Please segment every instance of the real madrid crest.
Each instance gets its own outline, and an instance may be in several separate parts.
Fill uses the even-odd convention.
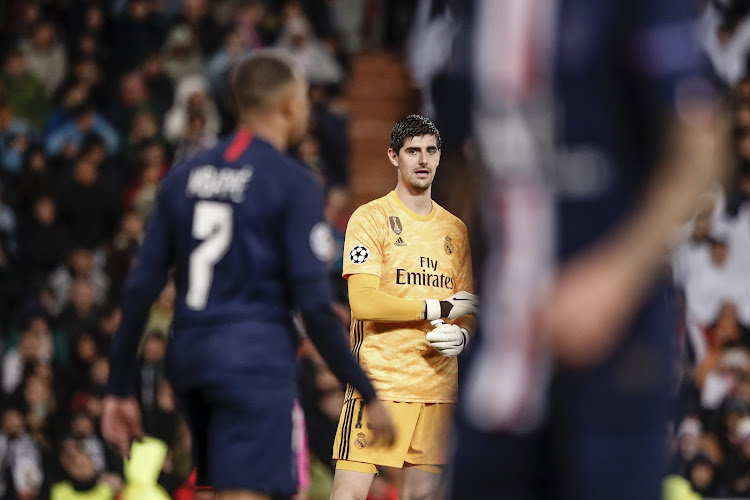
[[[359,432],[361,433],[358,433],[356,438],[355,441],[355,446],[358,448],[365,448],[367,444],[365,435],[363,432]]]
[[[453,253],[454,249],[453,242],[452,244],[452,239],[448,236],[445,237],[444,248],[447,255],[451,255]]]
[[[388,216],[390,227],[392,230],[396,235],[400,235],[403,231],[403,227],[400,220],[398,216]]]

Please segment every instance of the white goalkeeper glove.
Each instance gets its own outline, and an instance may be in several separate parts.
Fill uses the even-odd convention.
[[[453,324],[441,323],[434,329],[426,334],[426,339],[429,345],[446,357],[451,357],[458,356],[468,344],[468,333],[465,329]]]
[[[444,300],[430,299],[425,299],[425,320],[434,320],[443,317],[450,319],[454,319],[467,314],[477,314],[479,302],[479,297],[473,294],[463,291],[461,291]]]

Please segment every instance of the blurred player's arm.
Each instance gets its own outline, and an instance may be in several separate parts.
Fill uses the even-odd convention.
[[[689,115],[687,120],[674,120],[670,130],[664,156],[650,183],[645,197],[629,220],[612,236],[566,264],[560,271],[549,300],[541,314],[543,325],[552,337],[558,357],[563,364],[580,366],[599,361],[614,348],[626,324],[642,301],[668,255],[668,249],[675,232],[691,213],[699,196],[724,177],[727,164],[725,142],[727,136],[721,116],[707,103],[698,101],[684,104]]]
[[[102,433],[105,439],[115,445],[123,456],[127,456],[133,439],[140,439],[143,433],[140,421],[140,411],[136,400],[132,397],[134,390],[133,383],[137,362],[137,351],[150,308],[166,284],[172,261],[172,251],[168,236],[168,225],[165,219],[163,189],[159,194],[134,268],[127,282],[122,309],[122,320],[113,341],[110,353],[110,372],[102,419]]]
[[[331,295],[326,266],[332,248],[325,248],[328,242],[321,238],[312,237],[323,227],[328,228],[323,221],[322,210],[323,203],[316,182],[310,177],[306,182],[302,182],[289,197],[284,233],[286,262],[286,269],[293,302],[300,310],[308,335],[334,375],[342,382],[349,383],[360,392],[367,406],[373,430],[386,444],[392,443],[395,437],[395,428],[386,410],[378,399],[374,388],[354,357],[347,342],[340,320],[331,307]]]

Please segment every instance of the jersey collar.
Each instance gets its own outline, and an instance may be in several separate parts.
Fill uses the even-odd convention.
[[[424,215],[420,215],[414,212],[406,206],[398,196],[395,190],[392,190],[388,195],[394,203],[398,205],[402,211],[406,213],[410,217],[420,221],[428,221],[433,220],[435,216],[437,211],[438,205],[433,199],[432,204],[432,208],[429,214]]]

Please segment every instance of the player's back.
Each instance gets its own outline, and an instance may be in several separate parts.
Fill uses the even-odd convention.
[[[211,149],[174,168],[163,185],[164,209],[173,255],[177,299],[174,322],[175,328],[229,324],[246,321],[288,323],[290,302],[285,264],[287,257],[287,213],[295,197],[319,197],[318,188],[312,176],[290,158],[263,140],[253,137],[246,131],[239,131]]]

